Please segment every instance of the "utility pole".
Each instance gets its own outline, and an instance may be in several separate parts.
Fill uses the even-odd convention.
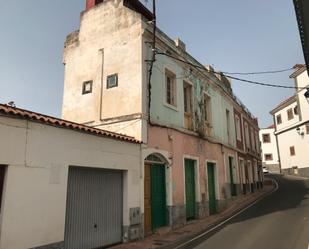
[[[153,26],[153,39],[151,45],[152,43],[152,57],[150,63],[149,71],[148,88],[148,118],[150,124],[151,122],[150,117],[151,99],[151,80],[153,72],[153,67],[156,60],[156,32],[157,28],[156,15],[156,0],[153,0],[153,18],[152,22]]]

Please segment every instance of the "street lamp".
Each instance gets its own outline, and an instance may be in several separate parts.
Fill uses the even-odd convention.
[[[296,132],[297,130],[297,132],[300,136],[304,136],[304,132],[302,131],[301,131],[300,127],[297,127]]]
[[[308,87],[304,95],[309,105],[309,89]]]

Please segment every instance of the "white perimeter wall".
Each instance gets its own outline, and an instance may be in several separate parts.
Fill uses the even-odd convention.
[[[0,222],[1,228],[1,234],[0,249],[24,249],[64,241],[67,181],[69,166],[79,166],[121,170],[125,171],[124,176],[124,226],[129,226],[129,208],[134,207],[141,207],[140,192],[140,145],[87,134],[12,118],[0,117],[0,165],[8,165],[4,185]]]

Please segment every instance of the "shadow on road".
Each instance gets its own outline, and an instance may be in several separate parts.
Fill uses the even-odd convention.
[[[279,212],[285,213],[293,210],[293,211],[297,212],[296,217],[299,211],[301,216],[304,213],[308,213],[309,207],[309,179],[300,178],[296,177],[287,177],[279,175],[271,175],[271,174],[267,176],[277,181],[279,186],[278,190],[270,195],[266,197],[254,205],[232,219],[223,225],[216,228],[204,235],[187,244],[181,248],[189,249],[194,248],[211,237],[230,225],[247,221],[260,217],[274,213]],[[280,227],[276,227],[277,230],[280,230]],[[304,209],[301,213],[300,211],[303,207]],[[238,227],[233,229],[242,229]],[[251,225],[255,224],[254,221]],[[284,236],[282,233],[280,236]],[[243,224],[240,226],[243,227]],[[267,227],[264,228],[267,230]]]
[[[250,208],[240,215],[231,220],[229,223],[235,223],[265,215],[275,212],[288,210],[289,209],[294,209],[302,206],[307,207],[309,206],[309,202],[307,201],[309,197],[309,179],[295,177],[276,175],[271,175],[266,176],[273,179],[278,182],[279,188],[276,192],[266,197],[251,208]]]

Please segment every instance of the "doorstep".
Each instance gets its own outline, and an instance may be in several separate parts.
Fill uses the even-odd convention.
[[[264,185],[264,188],[256,191],[255,193],[245,195],[241,195],[233,200],[229,206],[229,207],[224,210],[220,213],[213,215],[207,217],[202,219],[192,221],[188,224],[180,228],[166,232],[162,232],[156,233],[142,240],[119,245],[110,248],[115,249],[155,249],[153,248],[162,249],[171,249],[185,242],[210,229],[232,216],[238,212],[251,204],[257,200],[264,197],[275,189],[275,185],[274,183],[270,185]]]

